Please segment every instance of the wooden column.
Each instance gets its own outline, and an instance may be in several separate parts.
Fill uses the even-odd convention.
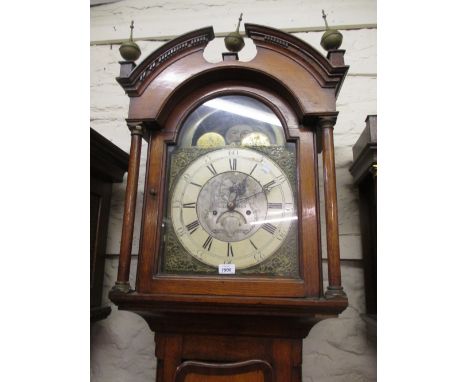
[[[336,176],[335,171],[334,145],[333,136],[333,128],[336,122],[337,112],[332,115],[323,116],[319,117],[319,125],[322,130],[322,144],[323,150],[322,154],[323,164],[323,174],[325,201],[326,231],[327,245],[328,269],[328,286],[325,294],[325,298],[344,297],[345,295],[341,282],[340,256],[339,247],[338,219],[337,208]]]
[[[142,138],[144,130],[142,124],[128,125],[131,132],[131,143],[127,183],[124,211],[119,262],[117,280],[113,289],[126,293],[130,291],[129,277],[133,236],[135,213],[137,194],[139,172],[141,151]]]

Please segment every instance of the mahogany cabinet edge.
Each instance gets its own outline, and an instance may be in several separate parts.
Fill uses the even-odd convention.
[[[306,284],[304,280],[279,278],[278,279],[268,278],[263,279],[255,277],[242,279],[238,278],[224,277],[221,279],[214,277],[204,277],[204,284],[200,284],[200,278],[181,276],[158,276],[153,278],[149,286],[142,286],[140,283],[136,288],[141,295],[149,294],[170,295],[210,295],[223,296],[268,297],[279,297],[283,298],[292,297],[303,297],[305,293]]]
[[[361,183],[373,165],[377,164],[377,115],[368,115],[366,119],[366,126],[357,140],[352,149],[353,153],[353,162],[349,170],[353,177],[353,183],[357,185]]]
[[[129,155],[109,140],[100,134],[92,128],[90,128],[90,161],[91,175],[101,178],[114,183],[119,183],[123,181],[123,175],[128,171]]]
[[[176,295],[141,294],[136,292],[127,294],[111,290],[108,297],[122,310],[136,311],[169,312],[180,312],[224,314],[231,315],[243,314],[247,315],[308,316],[336,316],[346,309],[349,301],[345,298],[337,298],[328,300],[323,298],[289,298],[218,296]]]
[[[372,143],[368,143],[363,149],[358,156],[354,161],[350,167],[349,171],[353,177],[353,184],[358,185],[365,177],[369,173],[369,169],[375,164],[377,163],[377,145]]]
[[[90,279],[91,283],[90,288],[90,319],[91,323],[104,319],[112,312],[110,306],[101,306],[103,282],[105,263],[107,235],[112,194],[112,183],[122,182],[124,175],[127,171],[129,160],[129,155],[96,131],[90,128],[90,225],[91,233],[90,237],[91,243],[91,253],[90,262],[91,272]]]

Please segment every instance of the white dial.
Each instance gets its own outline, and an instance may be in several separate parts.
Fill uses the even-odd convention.
[[[171,217],[174,230],[180,242],[191,255],[206,264],[217,268],[218,264],[230,263],[235,264],[237,269],[247,268],[265,260],[277,251],[284,241],[291,226],[291,221],[296,219],[293,192],[286,175],[276,163],[260,152],[247,148],[231,149],[226,148],[210,152],[198,158],[187,167],[178,178],[173,189],[171,201]]]

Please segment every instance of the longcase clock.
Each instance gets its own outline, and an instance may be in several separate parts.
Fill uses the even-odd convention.
[[[250,62],[239,62],[236,53],[225,53],[220,63],[209,63],[203,57],[203,49],[215,37],[211,27],[187,33],[158,48],[137,66],[131,61],[121,62],[121,73],[117,80],[131,99],[127,121],[132,137],[118,276],[110,297],[118,307],[141,315],[155,333],[158,381],[301,381],[302,340],[319,320],[337,315],[347,307],[347,299],[341,285],[333,137],[333,128],[337,117],[336,98],[348,69],[343,60],[344,50],[331,50],[326,58],[312,47],[292,35],[264,26],[245,24],[246,34],[255,42],[257,53]],[[144,199],[136,286],[129,285],[130,259],[142,138],[148,142]],[[322,152],[328,267],[328,286],[323,288],[320,230],[318,154]]]

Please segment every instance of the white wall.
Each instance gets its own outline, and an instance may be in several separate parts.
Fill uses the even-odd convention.
[[[317,30],[323,27],[321,8],[327,10],[329,25],[341,25],[344,38],[342,48],[346,49],[345,62],[351,66],[337,102],[339,116],[335,131],[337,184],[343,283],[350,305],[339,318],[322,321],[312,329],[303,346],[303,382],[376,381],[376,348],[366,340],[366,327],[360,316],[365,311],[360,230],[356,190],[352,185],[352,178],[348,170],[352,160],[352,146],[364,128],[364,121],[367,115],[376,113],[376,2],[371,0],[319,0],[315,1],[231,0],[206,0],[202,2],[183,0],[172,1],[152,0],[126,0],[91,8],[91,126],[128,153],[130,142],[130,136],[124,120],[128,110],[128,98],[114,79],[119,73],[118,41],[128,38],[130,21],[135,20],[134,35],[143,53],[139,61],[170,38],[197,28],[212,25],[217,36],[234,30],[240,12],[244,12],[244,21],[273,27],[292,32],[324,53],[319,44],[322,32]],[[114,185],[108,241],[103,297],[104,303],[111,304],[113,311],[108,318],[93,325],[91,341],[92,382],[117,382],[121,381],[144,382],[155,381],[155,364],[153,334],[142,319],[133,313],[119,312],[106,296],[116,279],[125,186],[125,179],[123,184]],[[137,255],[146,151],[146,144],[142,150],[139,194],[133,248],[133,254]],[[211,61],[219,61],[223,45],[222,39],[218,38],[206,48],[205,57]],[[247,59],[255,54],[252,44],[247,44],[240,59]],[[136,256],[132,263],[131,284],[134,285],[136,262]]]

